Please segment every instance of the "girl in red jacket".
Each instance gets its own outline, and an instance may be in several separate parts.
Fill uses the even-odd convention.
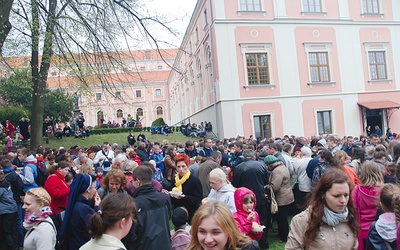
[[[260,221],[258,213],[255,211],[256,203],[256,198],[254,193],[250,190],[244,187],[241,187],[236,190],[234,194],[235,204],[237,212],[233,215],[236,222],[240,231],[254,240],[260,240],[263,234],[263,230],[257,228],[260,228]]]

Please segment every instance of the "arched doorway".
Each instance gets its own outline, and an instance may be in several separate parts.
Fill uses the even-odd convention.
[[[104,113],[102,111],[98,111],[97,114],[97,126],[99,126],[100,128],[101,124],[105,123],[104,122]]]

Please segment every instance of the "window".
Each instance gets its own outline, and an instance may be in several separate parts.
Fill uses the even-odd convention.
[[[117,91],[116,93],[115,91],[115,98],[120,99],[121,99],[121,92]]]
[[[156,109],[157,115],[163,115],[163,108],[161,107],[157,107]]]
[[[104,113],[102,111],[98,111],[97,114],[97,125],[99,126],[104,123],[105,119],[104,121]]]
[[[245,79],[246,85],[243,87],[247,88],[249,86],[264,86],[273,87],[276,85],[273,85],[274,81],[272,73],[273,72],[271,63],[272,61],[271,57],[272,51],[272,43],[241,43],[240,45],[243,58],[243,70],[245,73]]]
[[[270,138],[272,133],[271,132],[271,115],[262,115],[258,116],[254,116],[254,129],[256,138],[260,137],[263,138]]]
[[[309,85],[321,83],[327,83],[334,84],[333,74],[331,75],[332,70],[331,59],[332,43],[304,43],[307,58],[306,58],[308,66],[309,71],[308,82]]]
[[[117,118],[122,118],[123,116],[123,111],[120,109],[118,109],[117,112]]]
[[[96,101],[100,101],[102,96],[101,97],[101,93],[96,93]]]
[[[138,98],[142,97],[141,92],[141,90],[136,90],[136,98]]]
[[[197,26],[195,29],[196,43],[196,45],[199,41],[199,34]]]
[[[163,68],[163,66],[162,65],[158,65],[157,68],[157,70],[162,70]]]
[[[309,62],[311,77],[311,82],[330,82],[330,73],[329,68],[328,53],[326,52],[310,52],[309,55]]]
[[[366,42],[364,44],[366,53],[369,77],[368,81],[391,81],[390,76],[390,69],[389,64],[390,66],[389,55],[389,43],[375,42]]]
[[[51,76],[57,76],[57,72],[56,71],[52,71],[51,74]]]
[[[240,0],[240,10],[243,11],[261,11],[261,6],[262,8],[261,1],[262,0]]]
[[[141,72],[144,72],[145,70],[145,66],[141,66],[140,69]]]
[[[266,53],[258,54],[252,53],[250,54],[246,54],[247,75],[248,79],[248,84],[251,85],[270,84],[269,77],[268,61]]]
[[[385,55],[385,51],[370,51],[369,53],[368,51],[369,67],[370,79],[372,80],[376,80],[387,79],[386,60]]]
[[[379,0],[362,0],[362,6],[364,15],[365,14],[379,14],[380,12],[379,4]]]
[[[203,14],[203,20],[204,26],[205,28],[208,24],[207,13],[207,9],[204,9]]]
[[[159,97],[160,95],[161,97],[161,89],[156,89],[155,91],[155,95]]]
[[[151,59],[152,58],[151,53],[151,51],[150,50],[146,50],[145,53],[145,59]]]
[[[326,111],[317,111],[317,115],[318,133],[321,134],[332,134],[332,115],[330,110]]]
[[[143,109],[141,108],[139,108],[135,111],[137,112],[137,116],[143,116]]]
[[[306,12],[322,12],[322,5],[321,1],[323,0],[303,0],[303,11]]]

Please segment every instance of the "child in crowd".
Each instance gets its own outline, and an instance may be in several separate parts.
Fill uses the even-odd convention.
[[[397,179],[397,172],[396,163],[390,162],[386,162],[388,163],[385,163],[384,167],[382,170],[382,171],[384,178],[384,183],[392,183],[397,184],[398,180]]]
[[[153,166],[153,170],[154,174],[153,179],[159,182],[160,183],[162,183],[163,179],[162,169],[161,171],[161,169],[157,167],[156,162],[154,160],[150,160],[149,163]]]
[[[188,211],[183,207],[177,207],[173,210],[171,219],[174,226],[174,230],[171,230],[172,248],[172,250],[186,250],[189,245],[191,241],[191,236],[190,234],[191,226],[187,224],[188,218]]]
[[[95,171],[96,179],[96,190],[102,187],[103,171],[104,170],[100,167],[97,167]]]
[[[380,249],[397,249],[396,241],[397,227],[396,215],[399,216],[400,214],[399,207],[400,209],[400,189],[395,185],[391,183],[386,183],[383,187],[380,194],[380,205],[383,212],[379,217],[377,221],[372,223],[368,235],[367,250]]]
[[[234,196],[236,208],[237,212],[233,215],[236,222],[240,231],[254,240],[260,240],[262,236],[263,232],[262,230],[256,232],[252,230],[253,226],[258,226],[260,223],[259,214],[255,211],[256,203],[256,198],[254,193],[250,190],[244,187],[240,187],[235,191]]]

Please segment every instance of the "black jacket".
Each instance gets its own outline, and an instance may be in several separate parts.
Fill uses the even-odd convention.
[[[168,195],[160,192],[157,192],[151,184],[147,184],[141,186],[135,191],[133,195],[137,211],[136,220],[127,236],[122,241],[128,250],[146,250],[171,249],[170,226],[169,222],[171,215],[171,202]]]
[[[251,190],[255,193],[257,201],[257,206],[265,206],[266,204],[264,192],[264,186],[268,184],[268,174],[267,169],[264,164],[258,161],[251,159],[246,159],[236,167],[233,172],[232,186],[237,187],[245,187]]]
[[[3,171],[5,175],[5,178],[10,185],[11,185],[11,189],[13,193],[13,197],[17,204],[22,204],[22,201],[20,197],[21,196],[25,195],[24,194],[23,190],[25,186],[24,185],[21,178],[17,175],[13,169],[9,168],[4,168]]]

